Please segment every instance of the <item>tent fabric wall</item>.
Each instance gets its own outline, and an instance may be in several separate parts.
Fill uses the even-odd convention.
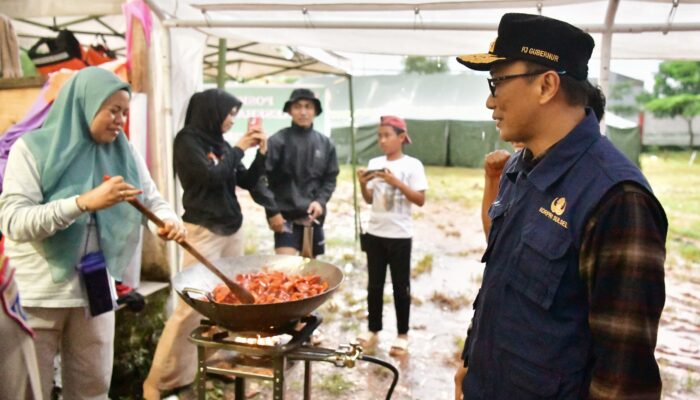
[[[409,120],[405,120],[413,143],[404,147],[405,153],[421,160],[425,165],[478,167],[482,165],[485,154],[497,148],[507,148],[507,144],[499,140],[494,124],[490,121],[421,120]],[[378,124],[359,126],[356,132],[356,149],[358,164],[365,164],[372,158],[382,154],[377,144],[376,137]],[[331,138],[335,145],[339,161],[343,163],[351,163],[350,142],[350,128],[346,127],[332,129]]]
[[[486,154],[498,149],[513,150],[509,144],[499,139],[499,134],[493,121],[426,120],[406,120],[413,144],[404,146],[405,153],[419,159],[426,165],[480,168]],[[607,126],[607,138],[636,165],[640,167],[641,140],[638,127],[623,128]],[[372,158],[382,154],[377,144],[376,137],[378,124],[359,126],[356,132],[356,149],[358,164],[365,165]],[[351,163],[350,140],[350,127],[341,127],[332,129],[331,138],[336,147],[339,163]]]
[[[636,165],[640,168],[640,156],[642,148],[641,138],[637,127],[629,128],[619,128],[608,126],[606,134],[608,138],[615,146],[619,150],[623,153]]]
[[[505,143],[498,138],[499,135],[493,122],[461,121],[454,121],[449,121],[449,165],[453,166],[472,167],[479,167],[483,164],[484,156],[488,153],[498,148],[507,148]]]

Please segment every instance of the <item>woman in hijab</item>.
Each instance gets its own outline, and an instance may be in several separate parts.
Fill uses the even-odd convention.
[[[264,170],[264,158],[267,148],[267,138],[259,125],[250,126],[233,148],[224,139],[223,134],[229,131],[242,104],[237,98],[221,89],[210,89],[193,95],[188,106],[184,127],[177,135],[174,142],[174,167],[182,185],[183,191],[184,220],[190,242],[207,258],[214,259],[243,255],[244,241],[242,230],[242,212],[236,196],[236,186],[253,191]],[[160,399],[160,392],[191,384],[194,380],[197,364],[196,347],[188,341],[187,337],[199,324],[200,316],[182,300],[178,300],[178,305],[166,325],[158,344],[150,372],[144,384],[144,399]],[[256,158],[248,169],[241,163],[246,149],[260,145]],[[184,253],[183,268],[193,265],[196,261],[191,255]]]
[[[140,213],[124,201],[138,198],[167,224],[156,232],[164,239],[183,240],[186,234],[175,213],[158,192],[143,160],[129,144],[123,130],[129,106],[130,87],[111,72],[91,66],[80,71],[65,84],[51,108],[42,128],[25,135],[14,144],[9,155],[3,192],[0,198],[0,229],[6,236],[5,252],[12,260],[28,323],[36,334],[35,344],[43,397],[49,399],[52,388],[54,356],[60,352],[62,361],[62,392],[65,399],[107,398],[113,365],[114,317],[114,279],[120,280],[127,265],[135,255],[133,251],[140,237],[140,226],[144,221]]]

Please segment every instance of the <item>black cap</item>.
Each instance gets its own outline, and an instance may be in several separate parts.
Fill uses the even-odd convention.
[[[484,54],[465,55],[457,57],[458,61],[469,68],[481,71],[487,71],[496,63],[511,60],[524,60],[534,62],[567,74],[578,80],[585,80],[588,75],[588,64],[594,45],[594,40],[589,34],[574,26],[562,21],[538,15],[515,13],[504,14],[498,26],[498,36],[492,44],[488,53]]]
[[[309,89],[304,88],[300,88],[292,91],[289,100],[284,103],[283,111],[288,113],[290,108],[292,104],[299,100],[304,99],[312,101],[314,103],[316,112],[315,115],[317,116],[322,113],[322,109],[320,101],[316,98],[314,93]]]

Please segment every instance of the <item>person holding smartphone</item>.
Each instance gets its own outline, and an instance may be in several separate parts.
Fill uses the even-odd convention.
[[[425,202],[425,192],[428,187],[423,165],[419,160],[403,153],[403,145],[411,142],[404,119],[394,116],[382,116],[378,132],[378,144],[385,155],[371,159],[367,169],[361,168],[357,171],[363,198],[372,208],[365,245],[368,269],[368,331],[358,336],[358,342],[366,348],[374,347],[378,340],[378,332],[382,330],[383,290],[386,278],[387,264],[390,268],[397,322],[397,337],[390,348],[390,355],[401,356],[407,353],[410,306],[410,268],[413,228],[411,212],[413,203],[421,208]]]
[[[223,135],[231,129],[243,102],[222,89],[210,89],[195,94],[191,97],[186,114],[185,125],[175,138],[174,147],[174,167],[183,189],[184,222],[188,231],[190,243],[209,259],[214,260],[224,257],[243,256],[244,238],[241,228],[243,219],[241,208],[236,195],[236,186],[250,190],[256,186],[264,170],[265,155],[267,150],[267,139],[259,119],[251,120],[246,132],[233,147],[225,141]],[[201,316],[179,298],[174,312],[167,322],[157,346],[150,372],[143,386],[145,398],[149,400],[161,398],[159,393],[190,384],[194,381],[197,364],[196,347],[188,341],[188,335],[199,323]],[[245,150],[259,145],[257,155],[249,169],[242,164]],[[198,262],[191,254],[185,252],[182,264],[186,268]]]

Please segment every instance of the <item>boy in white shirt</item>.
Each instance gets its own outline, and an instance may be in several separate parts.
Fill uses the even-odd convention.
[[[367,253],[368,273],[368,296],[369,330],[358,337],[358,341],[366,348],[373,347],[378,342],[378,333],[382,328],[383,291],[388,264],[391,273],[397,322],[398,335],[390,350],[390,355],[399,356],[407,353],[410,306],[410,262],[413,230],[412,226],[411,205],[424,206],[427,181],[422,163],[418,160],[403,153],[403,143],[411,143],[404,120],[395,116],[382,116],[378,132],[378,144],[385,155],[371,159],[367,169],[363,168],[358,169],[357,174],[364,200],[372,206],[369,225],[364,242],[364,249]]]

